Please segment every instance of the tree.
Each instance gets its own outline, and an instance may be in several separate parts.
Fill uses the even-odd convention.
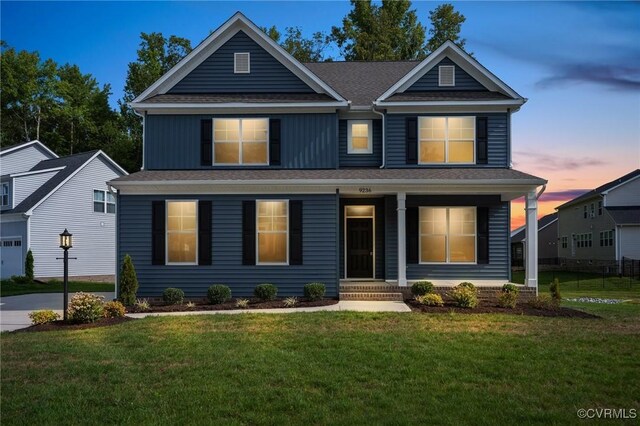
[[[136,300],[136,295],[138,288],[138,281],[135,269],[131,258],[127,253],[124,258],[119,279],[119,291],[120,293],[119,298],[122,303],[127,306],[135,305]]]
[[[415,9],[410,9],[412,3],[408,0],[383,0],[380,6],[372,4],[371,0],[351,0],[352,9],[342,22],[342,27],[332,27],[331,39],[336,42],[346,60],[410,60],[421,59],[426,56],[425,41],[425,28],[419,23]]]
[[[34,280],[34,258],[31,249],[29,249],[26,256],[25,261],[25,275],[27,279],[31,282]]]
[[[461,26],[466,20],[465,16],[455,10],[453,4],[443,4],[438,6],[428,14],[431,22],[431,27],[429,30],[430,37],[427,44],[427,49],[432,52],[449,39],[461,48],[464,48],[466,40],[460,37]]]
[[[272,39],[279,44],[289,53],[294,57],[301,62],[318,62],[330,60],[332,59],[325,57],[325,50],[331,44],[331,39],[325,32],[316,32],[308,39],[303,37],[301,27],[286,27],[285,32],[285,38],[281,42],[281,34],[274,25],[270,28],[262,27],[261,29]]]

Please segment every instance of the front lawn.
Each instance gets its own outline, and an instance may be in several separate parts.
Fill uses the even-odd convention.
[[[468,424],[575,423],[577,409],[602,407],[640,410],[640,372],[637,356],[640,351],[640,305],[626,304],[594,309],[604,319],[548,318],[492,314],[453,314],[320,312],[316,313],[219,315],[147,318],[110,327],[72,331],[2,334],[1,395],[3,424],[65,424],[69,423],[150,424]]]
[[[10,296],[35,293],[56,293],[63,292],[63,283],[60,281],[53,281],[43,284],[34,282],[29,284],[18,284],[10,280],[2,280],[0,283],[0,297]],[[113,283],[86,282],[84,281],[69,281],[69,292],[76,292],[81,291],[88,292],[112,292],[116,289]]]

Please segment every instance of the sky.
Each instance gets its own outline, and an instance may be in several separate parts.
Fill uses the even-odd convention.
[[[481,63],[529,101],[512,118],[513,168],[547,179],[549,183],[539,202],[539,216],[554,212],[554,208],[578,195],[640,167],[640,2],[452,2],[467,19],[462,28],[462,35],[467,41],[466,47]],[[38,51],[42,58],[51,58],[60,64],[67,63],[77,64],[84,73],[91,73],[100,83],[112,85],[111,104],[115,107],[122,96],[128,63],[135,60],[140,32],[161,32],[166,36],[173,34],[190,39],[195,46],[239,9],[259,26],[300,26],[306,36],[339,25],[350,9],[349,2],[239,2],[16,2],[3,0],[0,4],[0,38],[19,50]],[[422,24],[428,27],[428,15],[440,2],[413,1],[413,5]],[[524,224],[523,202],[515,200],[512,204],[512,229]],[[339,52],[335,49],[328,53],[339,59]]]

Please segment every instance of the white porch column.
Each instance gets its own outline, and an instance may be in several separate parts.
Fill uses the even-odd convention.
[[[406,193],[400,191],[397,195],[397,209],[398,241],[398,285],[406,287],[407,286],[406,273]]]
[[[525,213],[526,221],[525,248],[524,252],[525,260],[525,286],[535,288],[537,294],[538,280],[538,236],[537,213],[537,200],[535,190],[526,193],[525,202]]]

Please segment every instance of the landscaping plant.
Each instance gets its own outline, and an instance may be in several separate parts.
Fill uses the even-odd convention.
[[[103,308],[104,312],[103,314],[105,318],[115,318],[124,317],[125,313],[125,306],[119,301],[111,301],[104,303]]]
[[[213,285],[208,288],[207,295],[208,299],[211,304],[220,304],[224,303],[230,299],[232,294],[230,289],[227,285],[222,285],[216,284],[218,285]]]
[[[477,290],[473,284],[464,282],[453,288],[449,295],[459,307],[468,308],[472,308],[476,307],[478,303],[477,294]]]
[[[249,304],[249,300],[247,299],[237,299],[236,303],[236,307],[241,309],[245,309],[248,308]]]
[[[31,249],[29,249],[26,256],[25,261],[25,277],[30,281],[28,282],[33,282],[34,278],[34,258]]]
[[[518,295],[519,295],[519,288],[513,284],[508,283],[503,285],[502,289],[497,295],[498,305],[505,308],[510,308],[512,309],[516,307]]]
[[[36,325],[50,323],[60,319],[60,315],[56,313],[52,310],[37,310],[29,313],[29,317],[31,320],[33,325]]]
[[[274,284],[265,283],[264,284],[260,284],[255,287],[254,291],[254,295],[258,298],[264,301],[267,301],[275,299],[277,292],[277,288]]]
[[[550,284],[549,290],[552,298],[553,299],[559,304],[562,298],[561,296],[560,289],[560,283],[558,278],[555,278]]]
[[[181,289],[177,288],[166,288],[163,292],[163,300],[166,304],[171,305],[182,304],[184,297],[184,293]]]
[[[150,309],[150,304],[147,299],[136,299],[135,304],[134,304],[137,309],[141,311],[146,311]]]
[[[432,283],[428,281],[416,281],[411,287],[411,291],[414,296],[422,296],[433,292],[433,287],[434,287]]]
[[[313,282],[315,283],[309,283],[304,286],[304,296],[308,299],[312,301],[320,300],[324,297],[326,290],[325,284],[323,283]]]
[[[69,318],[71,322],[82,323],[91,323],[103,317],[104,309],[104,297],[82,292],[79,292],[73,295],[69,303],[68,310]]]
[[[539,309],[555,310],[559,307],[559,303],[557,300],[546,294],[542,294],[537,296],[529,301],[529,305],[534,308]]]
[[[127,254],[124,257],[123,263],[120,275],[119,287],[120,291],[120,300],[124,305],[129,306],[136,304],[136,295],[138,288],[138,282],[135,270],[131,257]]]
[[[416,296],[415,299],[418,303],[428,306],[443,306],[444,304],[442,297],[436,293],[427,293],[427,294]]]
[[[12,281],[16,284],[24,285],[29,284],[33,281],[32,280],[25,276],[22,276],[14,275],[10,277],[11,281]]]
[[[298,300],[296,297],[288,297],[284,299],[283,303],[285,307],[290,308],[297,306]]]

